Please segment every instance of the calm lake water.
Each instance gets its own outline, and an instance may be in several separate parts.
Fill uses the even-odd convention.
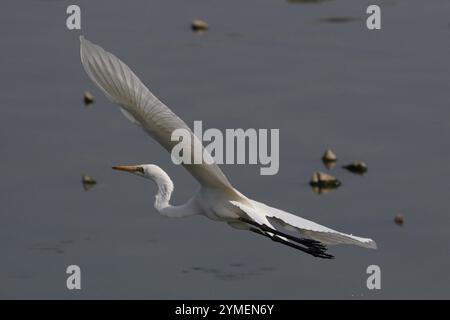
[[[450,33],[448,0],[324,1],[313,2],[277,0],[219,1],[111,1],[76,1],[82,7],[82,31],[70,31],[65,28],[66,7],[74,2],[42,0],[38,1],[2,1],[0,13],[0,67],[0,148],[1,152],[0,211],[0,298],[247,298],[284,299],[315,298],[450,298],[450,217],[449,206],[450,174],[450,78]],[[198,185],[183,168],[171,164],[168,153],[133,125],[95,88],[82,69],[79,57],[79,34],[120,56],[152,90],[192,127],[193,120],[202,120],[205,128],[280,128],[280,172],[274,176],[259,176],[259,166],[227,165],[222,167],[235,187],[250,197],[342,231],[375,239],[380,247],[377,251],[347,246],[330,247],[335,261],[316,259],[250,233],[239,231],[201,217],[175,221],[159,216],[153,208],[154,188],[150,182],[109,169],[113,164],[156,163],[168,171],[175,183],[174,204],[187,200]],[[340,188],[325,195],[316,195],[307,184],[312,171],[325,170],[319,159],[326,147],[337,151],[340,166],[357,159],[369,164],[369,173],[362,178],[338,168],[330,172],[344,182]],[[369,31],[365,26],[367,5],[378,4],[382,7],[382,31]],[[73,263],[82,269],[82,291],[66,290],[66,268]],[[366,267],[378,264],[382,273],[382,290],[371,291],[366,288]],[[193,34],[188,27],[194,17],[208,21],[211,30],[203,34]],[[100,182],[86,193],[79,179],[86,172]],[[84,107],[81,94],[89,89],[97,100],[91,107]],[[392,222],[395,214],[403,214],[406,223],[401,227]]]

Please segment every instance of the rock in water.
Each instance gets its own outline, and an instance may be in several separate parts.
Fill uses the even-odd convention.
[[[329,149],[327,150],[326,150],[322,157],[322,161],[327,169],[331,170],[332,169],[336,166],[337,157],[335,153],[331,150]]]
[[[404,219],[402,215],[399,214],[395,216],[394,221],[396,225],[402,226],[404,223]]]
[[[368,167],[367,166],[364,162],[360,161],[354,161],[354,162],[348,165],[342,167],[353,173],[360,174],[364,174],[368,171]]]
[[[82,184],[85,191],[87,191],[92,188],[96,183],[97,185],[97,181],[93,179],[93,178],[86,174],[83,174],[82,177]]]
[[[94,101],[93,95],[88,91],[85,91],[83,96],[83,100],[86,106],[92,104]]]
[[[192,30],[197,32],[200,31],[206,31],[208,29],[208,25],[205,21],[198,19],[194,19],[191,24],[191,28]]]
[[[317,171],[313,173],[310,182],[311,187],[326,188],[330,189],[340,187],[341,183],[338,179],[332,176],[322,172]]]
[[[326,150],[322,158],[323,161],[326,162],[333,162],[337,161],[337,157],[335,153],[330,149]]]

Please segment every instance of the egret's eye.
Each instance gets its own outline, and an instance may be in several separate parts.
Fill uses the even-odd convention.
[[[137,169],[136,170],[141,173],[144,174],[144,168],[142,167],[137,167]]]

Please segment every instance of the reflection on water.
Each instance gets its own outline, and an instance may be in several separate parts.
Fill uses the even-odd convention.
[[[11,275],[10,278],[24,280],[28,280],[32,279],[32,275],[30,274],[13,274],[15,275]]]
[[[288,3],[297,4],[313,4],[327,2],[332,0],[287,0]]]
[[[331,17],[326,17],[320,18],[320,21],[328,23],[338,23],[336,24],[342,23],[346,23],[360,20],[359,18],[340,16],[329,16]]]
[[[227,269],[216,268],[198,267],[193,267],[186,269],[182,270],[182,274],[194,273],[202,273],[213,277],[219,280],[231,281],[242,280],[246,280],[252,277],[262,276],[266,273],[269,273],[276,270],[276,268],[271,266],[267,266],[256,268],[247,267],[242,263],[231,263]]]
[[[50,246],[43,245],[39,246],[31,247],[30,250],[44,251],[51,252],[59,254],[63,254],[65,252],[58,246]]]
[[[312,186],[311,188],[313,192],[320,195],[324,195],[336,189],[337,188],[324,187]]]
[[[66,252],[66,251],[70,246],[74,244],[74,241],[70,239],[65,239],[55,243],[39,243],[29,247],[29,250],[44,252],[49,252],[58,254],[62,254]]]
[[[336,162],[324,161],[323,163],[326,169],[327,168],[329,170],[331,170],[335,168],[336,166]]]

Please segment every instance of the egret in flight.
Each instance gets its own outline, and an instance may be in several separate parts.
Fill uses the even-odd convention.
[[[204,161],[200,164],[182,164],[201,185],[194,196],[184,204],[176,206],[169,203],[174,189],[174,184],[166,172],[157,165],[149,164],[114,166],[113,169],[128,172],[138,176],[152,180],[156,185],[158,190],[155,199],[154,206],[161,215],[172,218],[179,218],[197,215],[203,215],[213,220],[224,222],[234,228],[250,231],[275,241],[302,251],[316,257],[329,259],[334,257],[327,252],[326,245],[339,244],[350,244],[376,249],[376,244],[373,240],[339,232],[292,214],[251,199],[247,197],[234,188],[222,171],[214,161]],[[80,38],[81,46],[80,51],[82,64],[89,77],[107,97],[110,101],[119,105],[124,115],[135,124],[139,126],[169,152],[179,142],[171,140],[172,132],[177,129],[184,129],[191,133],[191,141],[201,143],[184,122],[156,97],[147,88],[125,63],[112,54],[81,36]],[[201,151],[203,158],[212,156],[203,148],[193,148],[193,153]]]

